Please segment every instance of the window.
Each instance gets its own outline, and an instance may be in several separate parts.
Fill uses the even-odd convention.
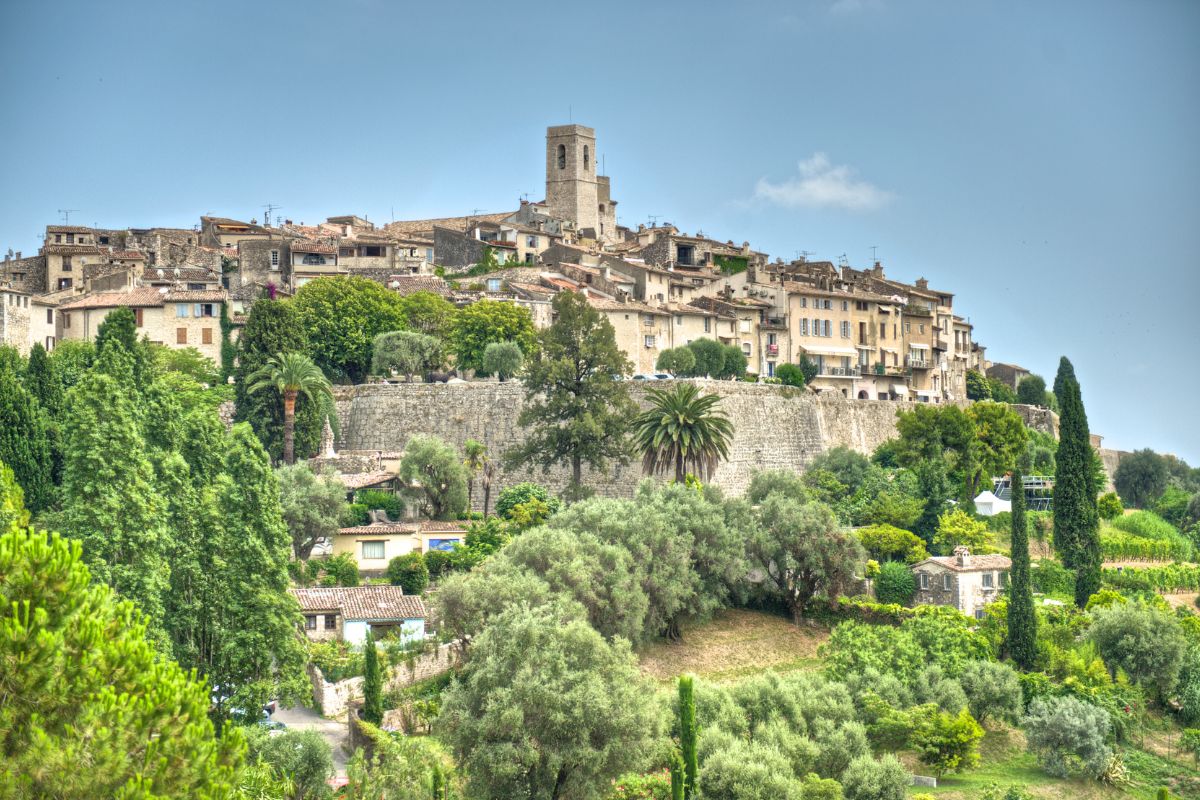
[[[856,310],[863,311],[869,310],[869,303],[865,301],[855,301]]]
[[[71,328],[71,315],[68,313],[63,313],[61,317],[64,328]]]
[[[982,576],[983,584],[982,584],[984,588],[994,588],[994,573],[990,572],[985,572]]]
[[[711,330],[711,318],[707,317],[704,317],[704,332],[708,334]]]
[[[492,292],[499,292],[501,289],[502,280],[498,278],[491,278],[487,280],[487,291]]]
[[[73,244],[74,242],[74,234],[72,233],[68,233],[67,236],[66,240],[67,244]]]
[[[384,254],[384,248],[381,246],[366,246],[362,248],[362,255],[365,257],[382,257]]]
[[[189,316],[189,305],[180,303],[175,305],[176,317],[179,318],[185,318]]]
[[[880,339],[886,339],[886,323],[880,322]]]
[[[768,345],[773,346],[777,344],[777,335],[774,333],[770,333],[768,336]]]
[[[351,247],[339,247],[339,257],[354,257],[354,249]]]
[[[326,630],[336,630],[337,626],[337,618],[336,614],[326,614],[324,617],[324,626]]]
[[[824,337],[831,337],[831,320],[824,320]]]
[[[63,289],[71,288],[73,284],[72,278],[60,278],[58,282],[58,289],[62,290]]]
[[[842,338],[850,338],[850,325],[849,321],[842,321],[840,324],[840,332]]]
[[[366,541],[362,542],[362,559],[381,559],[385,558],[385,541],[381,540],[377,541]]]
[[[528,235],[527,238],[527,247],[532,248],[536,248],[538,245],[538,237],[535,235]]]
[[[828,298],[824,300],[824,310],[832,310],[832,300]]]
[[[426,248],[425,254],[426,253],[425,257],[426,261],[432,262],[434,258],[434,252],[433,248]]]
[[[47,324],[53,323],[53,309],[46,309],[46,320]]]
[[[321,265],[325,264],[325,260],[323,256],[319,254],[309,253],[305,253],[301,262],[305,265]]]
[[[841,300],[841,310],[844,311],[848,311],[849,309],[848,310],[849,301],[845,300]]]
[[[682,315],[675,315],[675,324],[680,327],[683,323],[683,319]]]
[[[743,352],[748,358],[751,354],[751,347],[752,347],[750,342],[743,342],[742,347]]]
[[[805,297],[800,297],[800,307],[802,308],[806,308],[807,306],[807,298]]]
[[[211,303],[200,303],[195,305],[195,317],[216,317],[215,304]]]
[[[316,615],[305,615],[305,630],[316,630],[317,626]]]
[[[775,377],[775,369],[776,363],[772,361],[767,361],[767,367],[768,377]]]
[[[952,588],[952,576],[948,573],[943,575],[943,589],[949,592]]]
[[[61,268],[63,272],[68,272],[72,271],[72,256],[62,256],[62,264]]]
[[[585,172],[589,169],[590,165],[590,155],[589,148],[586,144],[583,147],[583,165]]]
[[[557,147],[557,163],[558,169],[565,169],[566,163],[566,149],[564,144],[559,144]]]
[[[647,348],[654,348],[655,346],[656,337],[652,335],[645,335],[644,338],[644,346]]]
[[[110,242],[108,236],[99,236],[99,244],[104,245],[108,245]]]
[[[278,250],[270,250],[270,264],[272,268],[278,268],[279,264],[279,257],[280,255]]]
[[[62,239],[60,234],[55,234],[55,243],[61,243]]]
[[[919,574],[919,578],[920,588],[923,590],[928,590],[930,585],[928,573],[923,572]],[[880,399],[885,399],[882,395]]]
[[[911,323],[905,321],[904,326],[904,332],[907,334],[911,333]]]
[[[925,332],[925,326],[923,323],[919,324],[919,332],[922,334],[926,333]]]
[[[140,308],[133,309],[135,317],[135,323],[136,327],[144,327],[144,309]]]
[[[201,332],[202,332],[202,344],[206,344],[210,345],[213,343],[212,328],[203,328]]]
[[[176,332],[177,336],[177,344],[188,344],[188,333],[187,328],[183,327],[179,327]]]
[[[693,265],[694,261],[694,249],[692,246],[678,245],[676,249],[678,264],[688,266]]]

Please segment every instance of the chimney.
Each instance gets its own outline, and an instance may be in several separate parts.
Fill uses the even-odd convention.
[[[15,256],[15,260],[20,260],[22,257],[22,251],[16,251]]]
[[[928,290],[928,280],[922,277],[916,280],[915,284],[916,288],[923,290]]]
[[[880,261],[875,261],[872,270],[872,275],[875,277],[883,277],[884,272]]]
[[[963,545],[960,545],[955,547],[953,552],[957,565],[964,568],[970,566],[970,549]]]

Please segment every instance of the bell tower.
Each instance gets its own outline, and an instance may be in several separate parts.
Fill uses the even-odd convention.
[[[595,130],[578,124],[548,127],[546,139],[546,202],[551,215],[574,221],[579,232],[599,240],[612,240],[616,234],[614,203],[608,198],[608,179],[597,175],[596,162],[596,139]]]

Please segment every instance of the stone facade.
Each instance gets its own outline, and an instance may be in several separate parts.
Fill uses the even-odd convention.
[[[955,607],[965,615],[980,618],[985,606],[996,600],[1007,585],[1007,574],[1012,565],[1009,558],[999,555],[971,555],[966,548],[959,546],[953,556],[929,558],[912,566],[917,583],[914,603]]]
[[[742,494],[755,471],[771,469],[802,471],[815,455],[840,444],[867,454],[895,434],[896,403],[826,398],[788,387],[717,381],[701,381],[704,390],[722,395],[721,407],[734,423],[735,432],[728,460],[719,466],[713,482],[729,493]],[[433,434],[460,449],[468,438],[483,441],[494,459],[524,439],[516,420],[524,404],[524,386],[515,381],[506,383],[474,382],[459,384],[386,384],[335,388],[335,394],[341,426],[339,450],[401,451],[413,434]],[[627,466],[613,466],[607,476],[584,469],[584,481],[600,495],[630,497],[643,477],[639,463],[633,459]],[[493,499],[506,487],[525,480],[541,481],[558,492],[566,486],[570,470],[558,466],[545,475],[536,469],[517,472],[498,471],[492,490]],[[640,396],[643,387],[633,387],[635,399]]]
[[[32,305],[30,295],[14,291],[0,290],[0,344],[14,347],[23,355],[27,355],[32,345],[31,332],[31,314],[38,313],[41,309]]]
[[[459,651],[455,643],[447,643],[426,654],[417,657],[410,663],[401,664],[391,669],[385,677],[383,692],[388,692],[444,673],[457,665]],[[349,704],[363,701],[362,677],[351,678],[335,683],[327,682],[318,667],[309,665],[309,676],[313,689],[314,703],[325,717],[337,717],[344,712]]]
[[[0,265],[0,285],[6,285],[18,291],[33,293],[43,293],[49,291],[48,284],[48,275],[47,258],[43,255],[23,257],[18,253],[13,257],[6,256],[4,260]]]

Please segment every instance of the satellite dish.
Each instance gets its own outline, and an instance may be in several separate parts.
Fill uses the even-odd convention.
[[[163,278],[165,273],[163,269],[159,267],[156,271],[158,278]]]

